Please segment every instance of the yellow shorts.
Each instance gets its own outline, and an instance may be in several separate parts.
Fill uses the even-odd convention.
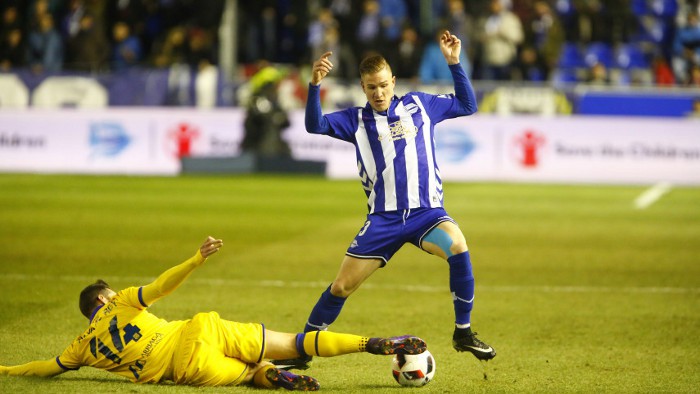
[[[241,323],[224,320],[215,312],[196,314],[184,327],[178,346],[175,351],[173,365],[173,379],[174,383],[204,386],[237,385],[245,378],[250,363],[259,363],[262,359],[265,351],[264,328],[263,324],[247,323]]]

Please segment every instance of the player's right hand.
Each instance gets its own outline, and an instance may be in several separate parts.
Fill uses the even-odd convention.
[[[223,246],[223,241],[220,239],[216,239],[210,236],[209,235],[205,241],[199,249],[202,257],[206,258],[215,253]]]
[[[311,84],[316,86],[320,84],[321,80],[333,69],[333,65],[329,58],[332,54],[330,51],[325,53],[317,60],[313,63],[311,75]]]

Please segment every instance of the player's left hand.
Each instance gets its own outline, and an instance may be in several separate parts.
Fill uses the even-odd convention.
[[[205,241],[199,249],[202,257],[206,258],[215,253],[223,246],[223,241],[220,239],[216,239],[210,236],[209,235]]]
[[[458,64],[460,60],[461,44],[461,40],[457,36],[450,34],[450,32],[446,30],[440,38],[440,46],[442,53],[446,60],[449,66],[450,65]]]

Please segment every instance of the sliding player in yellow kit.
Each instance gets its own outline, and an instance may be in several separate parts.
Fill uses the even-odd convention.
[[[260,387],[274,388],[281,387],[290,390],[317,391],[320,385],[314,378],[278,369],[266,360],[311,356],[329,357],[351,353],[364,352],[381,355],[422,353],[426,348],[425,342],[413,335],[387,338],[372,338],[322,331],[295,334],[270,331],[263,324],[234,322],[221,319],[217,312],[201,313],[186,321],[165,321],[148,312],[146,308],[175,289],[198,267],[221,248],[224,242],[209,236],[193,257],[161,274],[154,282],[140,287],[130,287],[115,293],[104,281],[100,280],[86,287],[80,294],[80,310],[91,321],[88,327],[59,357],[15,366],[0,366],[0,375],[51,377],[84,366],[89,366],[115,373],[138,383],[151,383],[170,381],[180,384],[207,386],[250,384]]]

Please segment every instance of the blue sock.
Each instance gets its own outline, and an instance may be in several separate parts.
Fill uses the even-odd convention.
[[[322,294],[316,305],[314,307],[311,313],[304,329],[304,332],[316,331],[321,330],[326,330],[328,326],[334,322],[340,313],[346,299],[341,297],[335,296],[330,293],[330,285]]]
[[[470,314],[472,309],[474,296],[475,285],[470,258],[470,253],[467,251],[452,256],[447,259],[449,266],[449,275],[450,291],[452,292],[455,312],[455,320],[456,324],[463,328],[470,325]]]

